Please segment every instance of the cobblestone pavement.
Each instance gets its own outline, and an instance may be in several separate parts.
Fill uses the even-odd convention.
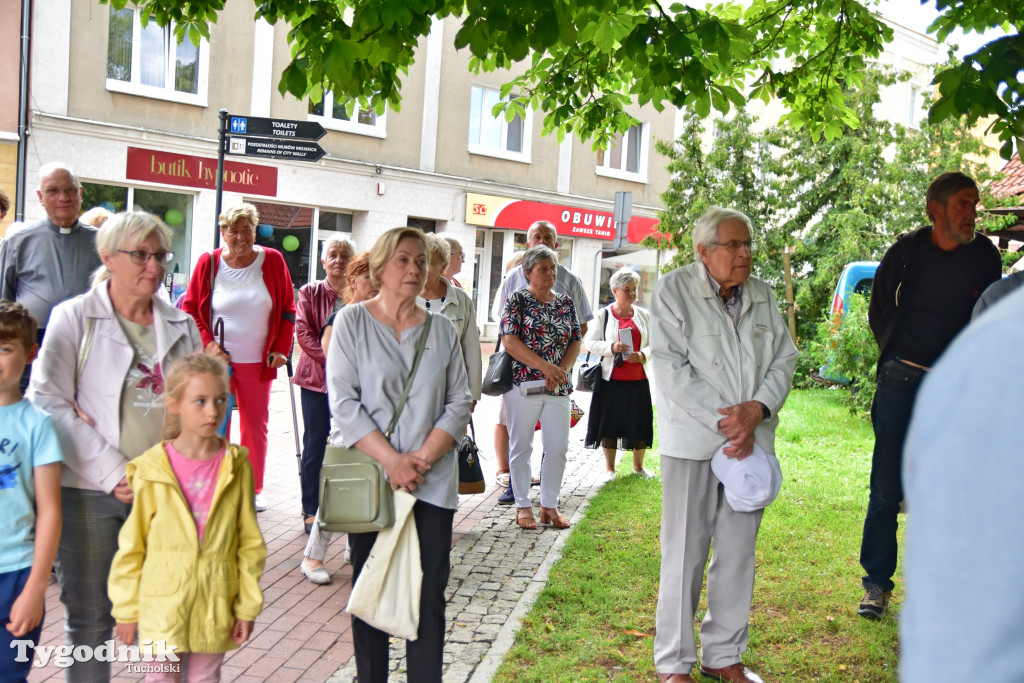
[[[257,515],[269,553],[261,583],[266,601],[250,642],[228,654],[222,671],[224,681],[271,681],[275,683],[349,681],[355,677],[349,615],[344,610],[351,588],[351,567],[343,562],[344,537],[332,542],[325,563],[334,575],[330,586],[313,586],[297,570],[307,538],[302,529],[292,419],[286,384],[283,376],[273,383],[265,495],[271,508]],[[477,406],[474,416],[488,490],[482,494],[462,497],[455,517],[445,656],[445,681],[488,682],[512,644],[516,630],[546,581],[548,568],[558,556],[568,532],[541,527],[538,531],[523,531],[513,524],[513,506],[498,506],[494,481],[493,429],[499,401],[487,396]],[[597,490],[602,458],[598,453],[581,449],[586,418],[571,431],[569,459],[561,491],[563,514],[574,522],[580,518],[587,499]],[[63,608],[59,603],[56,584],[47,589],[45,625],[40,644],[56,647],[63,644]],[[65,673],[51,659],[46,666],[34,668],[28,681],[60,681]],[[394,681],[405,681],[402,665],[404,642],[393,647]],[[143,675],[126,672],[124,664],[113,664],[114,680],[141,681]],[[576,401],[586,410],[589,404],[589,394],[576,394]],[[539,456],[534,457],[535,471],[539,466]],[[301,410],[298,419],[301,434]]]

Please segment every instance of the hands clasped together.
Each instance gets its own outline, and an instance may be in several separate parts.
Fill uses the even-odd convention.
[[[754,439],[754,429],[763,419],[763,412],[761,403],[757,401],[748,401],[718,409],[719,413],[725,416],[717,423],[723,434],[731,443],[724,450],[726,457],[742,459],[750,455],[753,451]]]

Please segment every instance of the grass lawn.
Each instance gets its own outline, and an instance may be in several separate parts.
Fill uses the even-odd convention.
[[[794,390],[782,412],[776,443],[785,479],[779,498],[765,511],[757,546],[757,573],[751,618],[750,645],[744,662],[768,681],[834,681],[871,683],[897,680],[897,622],[889,617],[874,623],[856,616],[855,607],[861,595],[858,557],[873,439],[869,422],[852,416],[829,390]],[[626,475],[632,470],[628,456],[618,466],[620,476],[594,496],[583,520],[575,526],[547,586],[523,624],[514,645],[495,678],[496,682],[549,681],[654,681],[653,650],[660,556],[661,482]],[[658,472],[657,448],[646,457],[649,469]],[[891,607],[899,612],[899,586]],[[703,617],[703,602],[695,623]]]

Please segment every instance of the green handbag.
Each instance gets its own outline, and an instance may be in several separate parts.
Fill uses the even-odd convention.
[[[359,449],[330,445],[326,448],[321,473],[319,518],[321,531],[353,533],[376,532],[394,525],[393,493],[381,463]],[[424,350],[433,316],[428,310],[423,330],[419,339],[411,372],[407,380],[395,413],[384,435],[389,440],[405,405]]]

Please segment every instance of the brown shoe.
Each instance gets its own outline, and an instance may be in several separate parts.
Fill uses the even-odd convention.
[[[763,679],[740,663],[737,663],[723,668],[715,669],[701,666],[700,671],[702,676],[727,683],[764,683]]]
[[[659,673],[659,683],[692,683],[692,679],[689,674],[675,673],[667,674],[669,673]]]

